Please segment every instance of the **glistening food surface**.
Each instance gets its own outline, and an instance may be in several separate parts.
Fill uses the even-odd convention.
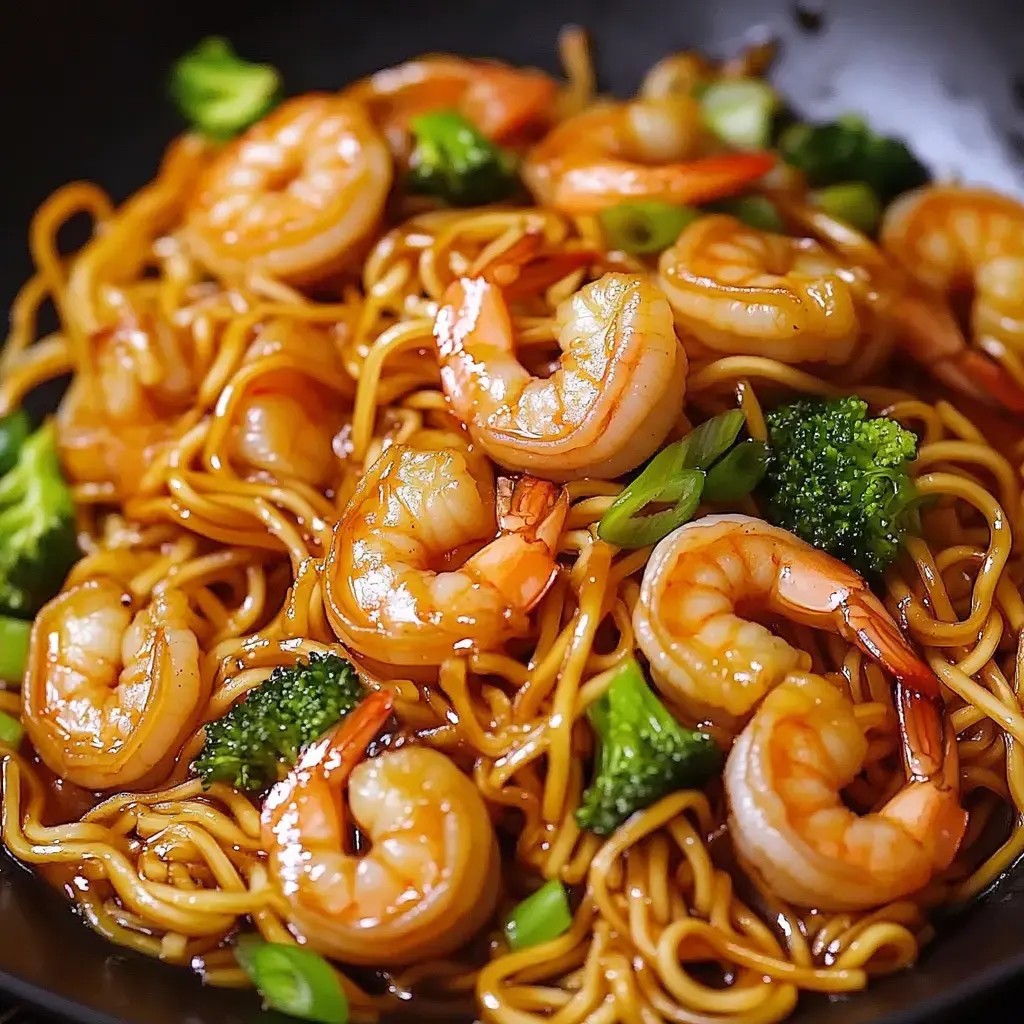
[[[0,368],[0,729],[6,849],[64,891],[101,935],[226,985],[255,984],[272,1006],[330,1024],[401,1014],[479,1017],[501,1024],[784,1019],[804,992],[849,993],[916,960],[936,908],[968,902],[1013,864],[1024,845],[1019,697],[1021,463],[1024,208],[1010,198],[934,182],[907,149],[851,116],[828,126],[800,123],[764,79],[770,47],[720,62],[678,53],[656,64],[630,102],[597,97],[582,34],[562,36],[566,78],[453,56],[424,56],[335,92],[281,99],[278,75],[207,39],[173,69],[173,92],[192,129],[171,144],[156,179],[118,209],[91,183],[64,187],[38,211],[30,240],[38,271],[18,295]],[[52,421],[31,425],[19,406],[37,384],[70,373],[73,382]],[[93,237],[72,256],[57,251],[57,229],[80,211],[93,217]],[[52,301],[60,329],[39,338],[39,310]]]

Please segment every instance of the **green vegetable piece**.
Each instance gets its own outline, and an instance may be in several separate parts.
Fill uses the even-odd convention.
[[[655,456],[644,469],[618,496],[599,522],[597,532],[602,539],[625,548],[643,547],[655,543],[691,518],[699,506],[704,486],[705,470],[732,445],[744,423],[742,411],[732,410],[700,425],[686,437],[668,446]],[[674,503],[672,508],[646,513],[648,506],[661,503]]]
[[[0,680],[8,684],[20,684],[24,673],[27,660],[31,627],[31,622],[0,615]]]
[[[772,454],[760,491],[766,518],[832,555],[870,579],[877,579],[897,556],[907,533],[919,531],[918,494],[908,471],[916,452],[916,437],[892,419],[867,417],[867,403],[855,396],[824,401],[804,400],[772,410],[766,417]]]
[[[579,826],[602,836],[612,833],[631,815],[652,805],[672,792],[701,785],[721,769],[722,754],[712,738],[704,733],[687,729],[679,724],[650,688],[637,661],[630,659],[622,665],[605,694],[591,705],[587,713],[600,742],[595,774],[575,814]]]
[[[348,1000],[337,973],[327,960],[310,949],[294,945],[267,943],[254,934],[239,937],[234,948],[235,958],[250,978],[268,1007],[297,1018],[322,1024],[346,1024],[349,1014]]]
[[[572,924],[572,915],[564,886],[558,879],[551,879],[514,908],[505,922],[504,931],[509,947],[514,951],[553,940],[568,931]]]
[[[881,204],[871,187],[863,182],[847,182],[833,185],[812,192],[810,197],[813,204],[832,216],[849,224],[868,235],[874,234],[880,220],[882,212]]]
[[[70,491],[61,474],[53,425],[49,422],[25,440],[17,454],[17,461],[0,479],[0,614],[7,613],[20,617],[32,616],[60,587],[69,569],[78,556],[74,504]]]
[[[871,188],[883,207],[901,193],[926,183],[930,174],[902,141],[875,135],[860,118],[848,115],[838,121],[821,125],[793,124],[782,133],[778,145],[779,151],[785,161],[802,170],[811,188],[821,188],[847,182],[862,182]]]
[[[780,101],[777,94],[767,82],[757,79],[724,79],[710,84],[701,94],[700,103],[704,121],[717,137],[727,144],[742,149],[747,148],[759,149],[767,146],[771,134],[773,117]]]
[[[17,719],[6,713],[0,711],[0,743],[12,749],[16,750],[20,744],[24,733],[23,727]]]
[[[761,481],[765,473],[770,453],[768,447],[763,441],[748,438],[735,446],[708,471],[704,485],[703,497],[705,501],[734,502],[751,493]]]
[[[253,63],[238,57],[228,41],[220,37],[208,37],[177,61],[172,68],[170,90],[178,109],[191,126],[215,141],[225,141],[235,136],[267,114],[280,101],[281,79],[278,71],[270,65]]]
[[[499,201],[508,197],[516,187],[515,159],[512,155],[495,145],[459,114],[453,111],[439,111],[422,115],[413,119],[411,126],[415,141],[407,183],[410,191],[435,196],[454,207],[471,207]]]
[[[244,790],[259,791],[276,782],[297,760],[302,748],[319,737],[357,706],[364,696],[364,690],[353,665],[336,655],[312,653],[307,662],[299,661],[293,666],[275,668],[268,680],[218,720],[207,724],[205,743],[192,768],[206,786],[219,780]]]
[[[636,254],[654,254],[659,253],[671,246],[686,227],[702,214],[698,209],[655,201],[619,204],[600,211],[598,217],[609,248]]]
[[[29,420],[25,412],[20,409],[0,419],[0,475],[5,474],[15,466],[20,450],[29,436],[31,431]]]
[[[773,203],[767,197],[756,195],[747,195],[721,200],[708,206],[709,211],[724,213],[735,217],[743,223],[759,231],[778,233],[784,233],[785,225]]]

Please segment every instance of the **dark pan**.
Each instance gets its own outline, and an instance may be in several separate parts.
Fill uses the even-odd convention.
[[[280,66],[290,92],[332,87],[424,51],[439,50],[502,58],[556,70],[555,34],[564,23],[582,23],[593,35],[603,88],[627,95],[653,60],[674,49],[691,47],[726,53],[758,33],[777,34],[784,46],[774,77],[798,108],[818,118],[858,110],[879,130],[904,135],[932,167],[1024,195],[1024,11],[1019,0],[808,0],[802,10],[774,0],[432,0],[369,0],[360,6],[339,0],[292,0],[288,3],[228,0],[153,4],[117,0],[35,0],[5,4],[0,19],[0,96],[6,140],[0,158],[0,302],[5,307],[29,272],[26,244],[29,215],[50,190],[71,178],[95,179],[120,199],[154,174],[162,147],[180,127],[164,96],[165,71],[173,58],[204,34],[225,33],[246,56]],[[58,896],[8,861],[0,860],[0,989],[91,1024],[231,1024],[257,1018],[257,1003],[251,994],[205,989],[189,974],[107,945],[74,919]],[[1024,970],[1024,881],[1007,880],[978,906],[945,922],[915,970],[876,982],[866,993],[842,1000],[804,999],[798,1020],[847,1024],[936,1021],[947,1014],[981,1016],[985,992],[1011,1007],[1018,988],[1003,984]],[[986,1005],[994,1020],[1003,1017],[991,998]]]

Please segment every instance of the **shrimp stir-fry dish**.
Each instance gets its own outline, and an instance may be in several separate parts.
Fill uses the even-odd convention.
[[[716,62],[686,51],[663,58],[629,99],[598,94],[582,30],[561,34],[563,73],[429,53],[341,88],[293,96],[274,67],[247,62],[223,39],[204,40],[172,67],[170,92],[188,123],[148,184],[118,206],[93,183],[69,183],[43,203],[30,227],[35,272],[16,296],[0,364],[0,833],[7,853],[58,889],[101,936],[217,986],[252,989],[272,1009],[325,1024],[434,1019],[516,1024],[770,1024],[788,1017],[806,994],[847,995],[912,965],[948,913],[987,891],[1024,853],[1024,204],[976,185],[937,181],[907,146],[850,115],[828,125],[800,121],[771,85],[766,45]],[[67,220],[93,224],[76,251],[57,240]],[[34,390],[60,380],[63,398],[47,417]]]

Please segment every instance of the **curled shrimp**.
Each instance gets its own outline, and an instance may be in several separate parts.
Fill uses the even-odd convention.
[[[289,775],[269,792],[262,813],[264,843],[271,872],[289,904],[289,923],[302,939],[321,953],[348,963],[386,966],[410,963],[428,955],[439,958],[459,947],[483,925],[494,909],[498,892],[499,858],[493,827],[477,787],[443,753],[423,747],[404,747],[361,762],[367,746],[391,713],[391,694],[375,691],[333,731],[309,747]],[[372,845],[364,857],[345,852],[347,833],[343,799],[346,782],[350,814]]]
[[[500,465],[560,481],[590,475],[616,476],[640,464],[661,445],[682,408],[688,360],[674,332],[672,313],[663,295],[647,277],[610,273],[589,284],[559,305],[556,315],[561,356],[558,367],[548,378],[534,378],[515,358],[512,322],[500,287],[481,277],[456,280],[447,290],[434,327],[443,389],[454,411],[483,450]]]
[[[557,544],[568,506],[566,492],[547,482],[526,477],[502,489],[495,540],[495,501],[488,468],[480,458],[455,449],[423,451],[396,444],[386,449],[362,480],[335,529],[324,572],[325,608],[336,634],[353,650],[383,663],[401,665],[438,664],[455,650],[470,647],[493,648],[528,629],[527,613],[537,604],[555,577]],[[453,561],[459,568],[437,571]]]
[[[134,495],[156,453],[173,442],[177,434],[175,418],[189,406],[195,391],[187,348],[175,328],[148,309],[137,309],[127,303],[120,309],[113,325],[100,329],[91,339],[94,376],[77,375],[61,403],[56,418],[57,437],[64,469],[74,483],[112,484],[117,498]]]
[[[508,141],[530,129],[546,125],[557,94],[557,83],[542,71],[526,68],[514,68],[496,61],[464,59],[443,55],[426,55],[391,68],[384,69],[348,87],[343,95],[364,104],[374,122],[384,134],[393,153],[400,159],[407,158],[410,148],[409,130],[411,121],[421,114],[444,109],[457,111],[485,135],[497,142]]]
[[[653,678],[667,698],[697,720],[710,719],[725,727],[736,727],[766,693],[790,673],[810,670],[811,657],[747,616],[760,613],[836,633],[855,645],[895,677],[925,692],[936,686],[934,678],[865,581],[847,566],[788,532],[751,517],[729,514],[703,517],[678,528],[655,547],[646,567],[633,621],[638,643],[650,662]]]
[[[970,325],[974,345],[996,358],[1007,349],[1019,358],[1024,356],[1024,205],[1015,200],[986,190],[934,185],[905,194],[888,208],[881,229],[882,249],[918,282],[945,297],[963,290],[973,291]],[[922,363],[946,363],[954,385],[988,392],[1017,413],[1024,411],[1024,391],[1011,387],[1006,372],[955,337],[940,347],[943,337],[925,337],[917,330]]]
[[[788,363],[818,362],[840,364],[849,361],[861,327],[852,287],[840,276],[838,260],[815,241],[757,231],[726,215],[710,215],[694,221],[659,258],[659,282],[676,314],[677,323],[706,347],[722,354],[760,354]]]
[[[622,202],[655,200],[676,204],[698,203],[729,195],[767,172],[775,164],[772,155],[763,153],[737,153],[697,157],[706,140],[698,102],[686,95],[619,103],[602,103],[563,121],[531,150],[523,166],[523,179],[540,203],[571,213],[591,213]]]
[[[232,279],[254,270],[280,279],[306,281],[324,277],[344,264],[368,237],[380,219],[392,180],[392,161],[385,142],[360,105],[336,96],[309,94],[285,102],[224,149],[204,171],[186,214],[182,237],[200,262],[217,275]]]
[[[844,804],[840,791],[860,773],[869,745],[848,698],[826,680],[812,675],[793,675],[768,694],[734,744],[723,773],[730,810],[730,834],[741,863],[779,897],[795,904],[827,911],[855,911],[883,905],[919,890],[952,862],[966,827],[966,815],[960,806],[956,745],[945,722],[940,698],[909,694],[899,703],[908,783],[879,809],[861,816]],[[925,753],[930,770],[918,771]]]
[[[974,339],[985,351],[969,346],[945,294],[930,286],[941,278],[928,276],[932,271],[914,272],[918,257],[909,249],[906,268],[892,253],[883,253],[871,240],[850,226],[809,205],[775,191],[772,199],[784,214],[800,228],[822,238],[845,264],[844,275],[853,285],[863,303],[883,323],[895,330],[895,340],[907,355],[938,380],[963,393],[1017,411],[1024,411],[1024,385],[997,362],[1013,335],[1013,319],[995,311],[980,294],[975,303],[975,326],[982,333]],[[888,220],[890,245],[901,250],[894,239],[900,235],[899,219]],[[963,244],[970,244],[982,229],[969,220]],[[1015,294],[1012,272],[1003,277],[1003,298]],[[934,244],[944,253],[962,243],[952,239],[940,239]],[[1011,226],[993,231],[1004,245],[1015,229]],[[1004,204],[1020,213],[1020,207],[1011,200],[992,196],[996,208]],[[994,258],[998,275],[1006,271],[1006,264]],[[997,323],[1002,336],[984,326]],[[902,200],[893,205],[898,209],[913,210],[911,203],[901,208]],[[927,265],[926,253],[920,253],[921,266]],[[958,283],[955,272],[946,287]],[[949,189],[958,194],[964,190]]]
[[[161,592],[133,616],[130,596],[117,584],[107,579],[82,583],[57,596],[39,612],[33,626],[23,694],[23,718],[34,749],[56,774],[88,789],[123,788],[149,778],[158,781],[180,749],[182,740],[194,728],[209,692],[199,667],[199,647],[186,598],[176,590]]]
[[[339,461],[332,445],[350,407],[338,400],[338,390],[344,387],[343,396],[348,399],[352,392],[328,334],[313,324],[275,320],[265,325],[247,353],[242,372],[247,375],[249,367],[274,366],[250,380],[234,414],[231,450],[234,457],[246,468],[267,473],[279,480],[287,478],[324,488],[336,475]],[[334,386],[330,389],[325,382],[329,377]]]

